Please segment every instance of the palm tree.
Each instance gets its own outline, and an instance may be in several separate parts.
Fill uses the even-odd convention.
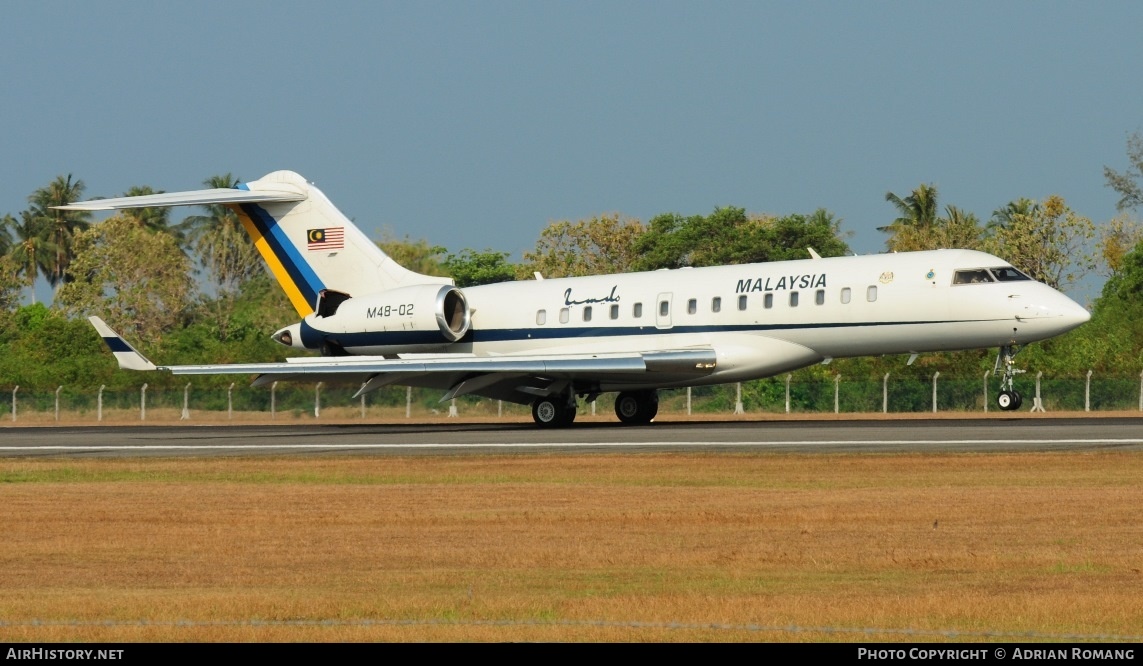
[[[1039,210],[1039,204],[1027,198],[1020,198],[1009,203],[993,212],[988,225],[988,229],[1003,228],[1007,228],[1013,221],[1019,217],[1025,217],[1037,214]]]
[[[976,215],[955,206],[948,205],[945,216],[939,220],[939,228],[935,236],[940,243],[939,247],[970,249],[979,249],[982,241],[983,230]]]
[[[938,217],[937,188],[930,184],[921,184],[903,199],[892,192],[887,192],[884,199],[889,202],[897,209],[899,216],[889,225],[877,228],[882,232],[893,233],[904,227],[928,228],[938,223]]]
[[[72,245],[75,233],[86,229],[90,224],[91,213],[87,211],[69,211],[59,210],[52,207],[65,205],[82,199],[85,186],[82,180],[73,180],[72,175],[59,176],[45,187],[37,189],[28,199],[31,205],[28,211],[38,222],[46,227],[42,230],[54,254],[45,273],[51,285],[56,289],[69,279],[67,269],[73,257]]]
[[[208,214],[188,217],[176,226],[180,233],[185,234],[187,244],[198,256],[199,261],[210,273],[218,289],[223,292],[234,293],[251,278],[264,270],[259,255],[247,235],[237,213],[227,205],[219,204],[204,205]],[[209,188],[234,188],[240,181],[229,173],[212,176],[203,182]]]
[[[11,229],[15,232],[15,238],[6,255],[19,267],[19,271],[27,281],[31,304],[36,302],[34,287],[35,281],[41,270],[47,271],[46,267],[50,266],[55,253],[54,248],[47,236],[47,226],[44,219],[35,216],[29,211],[22,211],[18,222],[7,215]]]
[[[135,208],[123,209],[123,215],[140,226],[152,231],[173,231],[173,227],[169,226],[170,208],[166,207],[151,207],[149,208]],[[133,186],[122,195],[126,197],[150,195],[163,193],[154,191],[151,186]]]
[[[10,251],[12,243],[12,238],[11,231],[16,225],[16,220],[9,214],[5,214],[0,221],[0,255],[7,255]]]

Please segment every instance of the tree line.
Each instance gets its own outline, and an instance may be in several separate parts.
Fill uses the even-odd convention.
[[[90,213],[52,208],[85,198],[84,182],[68,173],[30,194],[27,209],[0,218],[0,375],[4,384],[44,388],[70,383],[128,387],[140,382],[132,373],[120,373],[83,317],[98,313],[154,357],[169,363],[193,363],[278,360],[288,351],[269,340],[268,333],[298,317],[270,276],[233,211],[216,204],[174,223],[167,208],[128,209],[94,225]],[[882,227],[888,252],[956,247],[982,250],[1004,258],[1036,279],[1066,291],[1092,271],[1107,279],[1092,307],[1093,321],[1065,336],[1031,347],[1021,358],[1022,364],[1058,376],[1080,376],[1090,369],[1121,376],[1138,376],[1143,360],[1143,228],[1136,215],[1143,204],[1143,138],[1137,132],[1127,139],[1128,170],[1105,169],[1106,184],[1119,196],[1117,217],[1100,225],[1077,213],[1058,194],[1039,200],[1017,198],[997,208],[985,219],[953,205],[940,206],[937,186],[924,182],[906,194],[885,193],[894,217]],[[825,258],[850,253],[840,219],[827,210],[781,215],[751,213],[736,207],[720,207],[705,215],[660,214],[645,222],[615,214],[548,224],[519,262],[510,261],[510,253],[490,248],[453,251],[419,238],[384,236],[377,244],[403,266],[421,273],[450,276],[462,287],[541,275],[547,278],[806,258],[811,247]],[[900,359],[844,359],[801,371],[813,375],[875,378],[890,370],[923,379],[940,370],[944,376],[977,376],[992,366],[993,351],[928,354],[909,367]],[[51,305],[36,302],[34,284],[41,275],[54,288]],[[206,187],[232,187],[240,181],[229,173],[206,178]],[[124,196],[156,193],[148,186],[128,189]],[[167,376],[150,378],[156,384],[172,381]],[[766,390],[766,379],[749,390]]]

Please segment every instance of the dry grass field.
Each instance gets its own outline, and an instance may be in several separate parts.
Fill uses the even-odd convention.
[[[1099,636],[1137,639],[1143,632],[1143,455],[1119,453],[815,455],[765,454],[679,454],[261,458],[169,460],[0,459],[0,641],[856,641],[1022,640]]]

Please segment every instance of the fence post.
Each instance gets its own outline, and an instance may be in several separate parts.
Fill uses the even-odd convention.
[[[277,380],[271,384],[271,417],[273,421],[276,417],[276,387],[278,383]]]
[[[318,382],[315,387],[314,414],[316,418],[320,418],[320,390],[322,386],[323,382]]]
[[[229,386],[227,391],[228,403],[228,420],[232,420],[232,391],[234,387],[235,383],[232,382]]]
[[[406,400],[406,412],[405,416],[408,420],[411,416],[411,399],[412,387],[408,385],[407,389]]]
[[[687,414],[689,417],[692,413],[692,388],[688,386],[687,389],[687,400],[686,402]],[[1143,373],[1141,373],[1141,377],[1143,377]]]
[[[1140,390],[1139,407],[1139,411],[1143,412],[1143,370],[1140,373]]]
[[[937,414],[937,380],[940,375],[939,371],[934,373],[932,380],[932,412]]]
[[[366,393],[362,393],[360,397],[361,403],[360,409],[361,411],[361,418],[365,420],[366,414]],[[363,389],[366,383],[363,381],[362,387]]]
[[[835,377],[835,385],[834,408],[834,413],[837,414],[839,413],[839,387],[841,374],[837,374]]]
[[[502,400],[498,400],[498,418],[502,418],[502,406],[503,402]],[[593,402],[593,411],[594,409],[594,400]],[[593,413],[594,415],[594,410]]]
[[[1043,372],[1039,371],[1036,376],[1035,395],[1032,409],[1029,411],[1036,412],[1045,412],[1041,396],[1041,379]]]
[[[102,421],[102,397],[105,386],[101,384],[97,396],[97,421],[100,422]]]
[[[790,412],[790,385],[792,374],[787,374],[785,382],[785,411],[788,415]]]
[[[20,386],[16,385],[12,392],[11,419],[14,423],[17,419],[17,393]]]
[[[983,378],[983,397],[984,399],[983,404],[984,412],[987,413],[988,409],[988,378],[991,371],[985,371]]]
[[[458,413],[456,405],[456,400],[454,397],[450,402],[449,415],[447,415],[451,418],[458,417]]]
[[[736,402],[734,412],[734,414],[744,414],[744,410],[741,395],[741,381],[736,384]]]
[[[883,413],[887,413],[887,384],[890,373],[886,372],[884,376],[883,381]]]
[[[146,411],[146,392],[148,385],[147,383],[144,383],[141,388],[141,421],[145,421]]]
[[[1086,375],[1085,392],[1085,412],[1090,412],[1090,387],[1091,377],[1093,372],[1090,368]]]
[[[189,390],[192,383],[187,383],[184,388],[184,398],[182,411],[181,415],[180,420],[189,420],[190,417],[189,412]]]
[[[59,420],[59,400],[60,392],[64,386],[60,385],[62,386],[58,386],[55,392],[55,421],[58,422]]]

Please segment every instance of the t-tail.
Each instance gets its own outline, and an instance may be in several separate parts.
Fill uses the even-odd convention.
[[[336,309],[337,303],[348,298],[419,285],[452,285],[451,279],[419,274],[405,269],[387,255],[332,204],[320,190],[293,171],[275,171],[255,181],[242,184],[233,189],[213,189],[86,201],[60,207],[66,209],[90,210],[218,204],[225,205],[237,213],[260,254],[295,308],[303,318],[322,308],[322,301],[333,301],[324,307]]]

